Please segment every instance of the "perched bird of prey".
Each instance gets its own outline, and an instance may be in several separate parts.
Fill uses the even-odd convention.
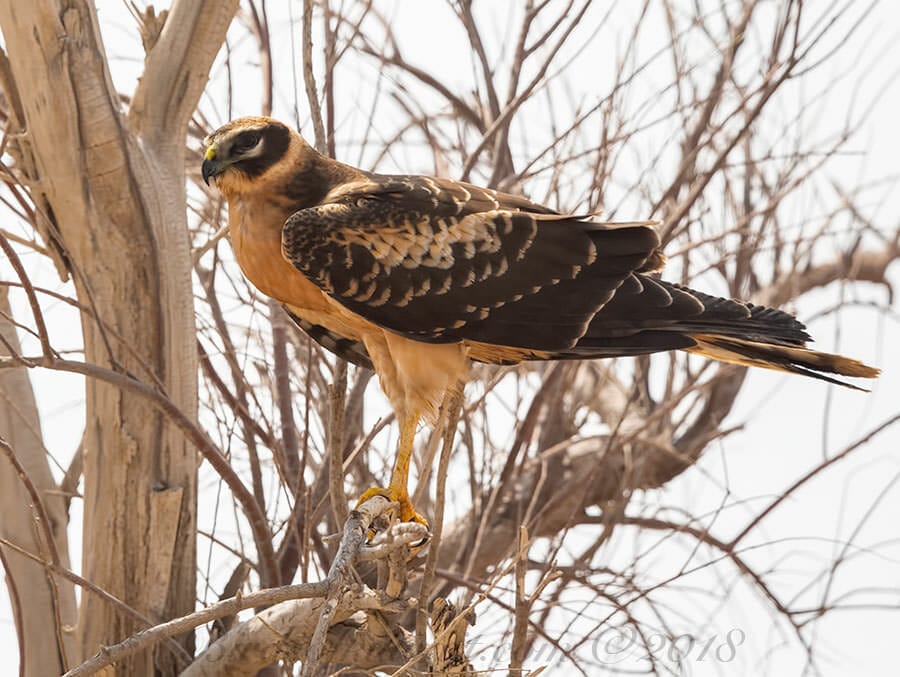
[[[242,272],[261,292],[280,301],[314,340],[356,364],[373,367],[401,425],[399,447],[389,486],[365,491],[360,501],[379,493],[400,504],[400,519],[426,522],[411,506],[407,482],[415,431],[422,416],[433,421],[446,392],[465,381],[469,360],[508,365],[527,360],[590,359],[683,350],[718,360],[802,374],[841,384],[827,374],[873,378],[878,370],[846,357],[809,350],[804,326],[784,311],[716,297],[657,279],[655,274],[666,262],[651,224],[609,224],[560,213],[522,197],[435,177],[373,174],[327,158],[310,147],[297,132],[272,118],[244,117],[224,125],[209,137],[201,174],[207,183],[211,178],[228,201],[231,243]]]

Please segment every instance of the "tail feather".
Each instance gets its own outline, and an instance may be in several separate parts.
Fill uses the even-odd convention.
[[[848,357],[811,350],[803,347],[761,342],[716,334],[698,334],[689,335],[696,345],[683,350],[717,360],[747,366],[752,366],[805,375],[856,390],[867,391],[866,389],[831,377],[825,374],[835,374],[845,376],[864,378],[876,378],[880,370]]]

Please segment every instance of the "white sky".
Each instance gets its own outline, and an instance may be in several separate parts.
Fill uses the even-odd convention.
[[[809,324],[819,348],[847,353],[883,367],[884,373],[868,396],[805,379],[764,372],[753,372],[727,425],[747,424],[744,429],[708,451],[699,465],[668,485],[654,500],[698,514],[715,511],[723,503],[723,491],[711,491],[714,482],[729,489],[728,503],[746,502],[717,514],[714,532],[725,536],[746,522],[749,516],[806,471],[896,412],[900,398],[900,356],[889,346],[900,344],[900,329],[894,315],[881,316],[869,308],[851,307]],[[897,540],[900,493],[894,485],[900,472],[900,430],[891,429],[861,452],[836,465],[780,508],[747,543],[781,542],[746,555],[750,564],[783,568],[777,579],[784,595],[797,589],[834,559],[845,541],[873,551],[854,556],[836,578],[836,590],[870,590],[848,601],[894,607],[891,612],[863,608],[829,614],[818,630],[819,659],[825,675],[887,674],[895,663],[897,608],[900,604],[900,551]],[[814,110],[814,129],[826,131],[842,126],[849,98],[862,103],[882,94],[855,147],[861,154],[832,169],[832,174],[848,183],[896,175],[900,134],[896,120],[900,104],[900,84],[891,76],[900,69],[900,10],[895,2],[882,2],[844,50],[844,55],[831,70],[818,74],[819,84],[849,68],[851,76]],[[701,628],[691,628],[699,637],[720,636],[737,627],[747,635],[733,662],[695,661],[686,665],[685,674],[799,674],[806,658],[786,628],[772,623],[773,611],[744,585],[738,585],[734,597]],[[435,2],[383,3],[407,59],[440,70],[451,90],[466,87],[472,78],[468,58],[454,58],[465,49],[464,36],[448,18],[446,5]],[[65,464],[80,439],[83,413],[79,378],[32,371],[48,448]],[[118,0],[97,1],[117,85],[129,92],[142,64],[131,20]],[[484,3],[485,32],[500,45],[510,42],[514,23],[504,20],[516,3]],[[872,195],[872,215],[888,228],[900,225],[900,204],[892,182]],[[4,587],[0,597],[0,650],[10,675],[15,671],[16,644]],[[431,172],[430,154],[406,146],[380,169]],[[234,99],[233,115],[258,112],[257,84],[249,68]],[[795,309],[802,320],[833,304],[839,290],[832,288],[807,296]],[[338,110],[364,111],[368,103],[356,91],[351,72],[339,86]],[[292,105],[289,88],[280,87],[275,113],[290,121]],[[352,140],[365,117],[349,113],[338,136]],[[596,73],[580,62],[571,78],[587,91]],[[74,316],[61,306],[52,308],[55,326],[78,326]],[[283,40],[274,44],[277,63],[291,59],[289,44]],[[538,147],[543,131],[536,124],[520,140]],[[647,665],[630,656],[617,665],[624,669],[643,669]],[[79,533],[71,533],[73,564],[79,569]],[[885,290],[862,290],[858,295],[866,300],[883,300]],[[203,105],[225,117],[225,103],[206,98]],[[815,586],[801,598],[816,606],[821,586]],[[710,583],[705,570],[685,582],[699,586]],[[345,146],[343,160],[357,162],[356,150]],[[888,489],[876,508],[866,517],[877,495]],[[808,3],[807,12],[816,12],[827,3]],[[74,501],[73,519],[80,524],[79,501]],[[47,270],[46,286],[60,288]],[[672,561],[659,561],[660,571],[671,569]],[[654,73],[650,70],[646,87],[652,90]],[[592,48],[602,60],[603,44]],[[57,344],[66,345],[66,337],[59,333]],[[80,339],[72,334],[69,345],[76,346]],[[544,674],[570,674],[562,668]],[[359,78],[373,75],[360,67]],[[305,104],[301,103],[301,120],[305,122]],[[897,265],[890,274],[898,282]]]

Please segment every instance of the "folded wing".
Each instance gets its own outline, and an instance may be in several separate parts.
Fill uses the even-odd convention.
[[[419,177],[402,177],[347,186],[321,205],[296,212],[287,220],[283,233],[283,253],[289,261],[328,294],[359,315],[387,329],[421,341],[444,342],[466,340],[546,351],[574,348],[599,309],[612,298],[616,288],[654,256],[659,242],[655,231],[647,226],[612,228],[551,212],[523,211],[532,204],[523,200],[512,209],[503,196],[462,185]]]

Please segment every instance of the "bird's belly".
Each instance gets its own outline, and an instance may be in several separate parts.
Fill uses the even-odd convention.
[[[468,369],[467,347],[461,342],[437,344],[413,340],[392,332],[366,320],[327,297],[325,298],[331,306],[327,311],[290,306],[291,311],[310,323],[321,326],[343,337],[359,341],[365,346],[383,389],[399,419],[422,416],[434,423],[444,397],[448,390],[465,381]]]
[[[386,330],[378,330],[377,334],[373,333],[362,336],[371,357],[383,389],[400,418],[424,416],[428,420],[434,423],[445,395],[449,390],[465,383],[469,362],[464,343],[427,343],[410,339]]]

